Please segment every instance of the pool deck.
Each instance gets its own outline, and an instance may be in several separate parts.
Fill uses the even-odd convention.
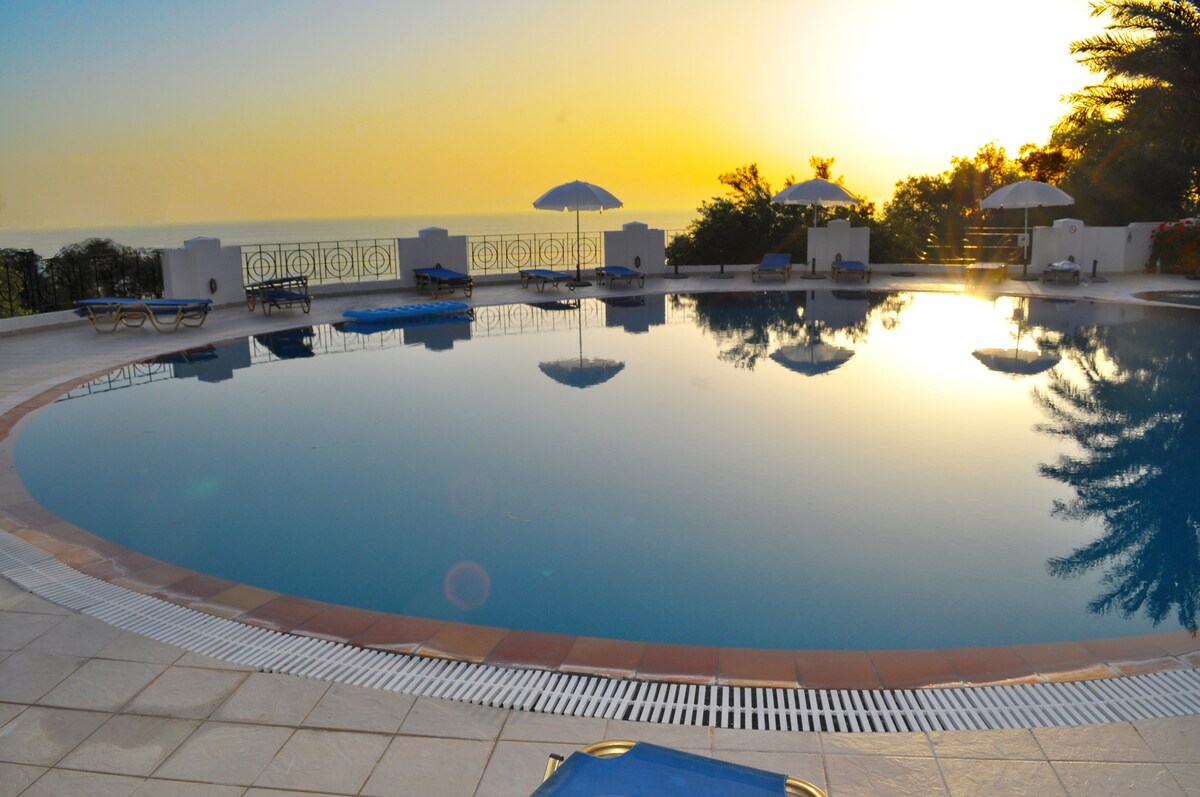
[[[12,795],[431,795],[527,796],[539,783],[546,756],[604,738],[644,739],[790,774],[820,785],[830,794],[1200,794],[1200,716],[1077,727],[1003,731],[859,734],[740,731],[560,717],[497,709],[253,671],[147,639],[53,604],[0,579],[0,797]],[[950,651],[755,652],[594,641],[374,616],[369,626],[359,614],[188,574],[103,545],[32,503],[15,473],[11,447],[24,417],[51,398],[47,392],[141,358],[246,335],[340,320],[343,309],[424,301],[412,292],[317,298],[310,316],[282,310],[268,318],[239,306],[214,310],[203,327],[166,335],[143,328],[98,335],[85,323],[0,338],[0,528],[34,542],[84,572],[197,608],[269,627],[361,643],[373,640],[383,648],[491,662],[638,677],[673,677],[709,683],[754,683],[829,688],[888,688],[1100,678],[1200,666],[1200,641],[1182,632],[1080,643]],[[512,284],[478,286],[470,302],[475,306],[557,298],[752,289],[747,274],[732,280],[648,280],[645,292],[595,286],[556,297]],[[1133,275],[1078,286],[1009,281],[997,287],[1004,294],[1128,301],[1137,291],[1196,288],[1181,277]],[[877,266],[870,289],[962,291],[962,280],[932,277],[898,278]],[[753,290],[823,290],[833,284],[795,280],[753,284]]]

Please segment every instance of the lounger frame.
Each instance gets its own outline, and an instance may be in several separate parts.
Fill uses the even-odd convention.
[[[309,291],[309,281],[307,276],[290,276],[266,280],[246,287],[246,299],[249,310],[254,311],[256,305],[261,305],[264,314],[269,316],[272,309],[288,309],[299,304],[305,314],[310,313],[312,297]]]
[[[831,276],[834,282],[838,282],[842,276],[859,276],[864,283],[870,283],[872,272],[870,266],[860,261],[843,261],[840,254],[838,254],[831,265]]]
[[[769,253],[764,255],[760,263],[751,268],[751,279],[754,283],[764,276],[780,276],[783,282],[787,282],[790,277],[792,268],[791,255],[787,253]]]
[[[617,280],[624,280],[627,286],[632,287],[632,283],[636,278],[639,288],[644,287],[645,273],[622,266],[605,266],[596,268],[596,275],[601,286],[607,283],[610,287],[614,287]]]
[[[414,269],[413,274],[419,292],[429,292],[430,296],[435,299],[439,296],[439,292],[443,290],[448,294],[457,289],[462,289],[464,297],[470,298],[473,290],[473,278],[469,275],[436,266],[432,268],[422,268]]]
[[[211,305],[211,299],[140,299],[115,297],[94,299],[76,300],[77,312],[87,318],[96,332],[115,332],[118,327],[142,328],[148,320],[157,332],[176,332],[180,326],[200,327],[206,319]]]
[[[522,287],[527,289],[531,283],[535,283],[539,292],[544,292],[547,282],[557,288],[560,282],[567,281],[567,287],[574,292],[575,286],[572,282],[574,278],[573,275],[548,269],[523,269],[519,271],[521,277]]]

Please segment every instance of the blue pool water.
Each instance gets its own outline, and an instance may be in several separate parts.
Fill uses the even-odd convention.
[[[73,392],[35,417],[15,442],[18,472],[35,499],[66,519],[132,549],[200,571],[279,591],[364,608],[499,626],[613,638],[750,647],[809,648],[939,647],[1057,641],[1194,627],[1200,588],[1198,457],[1197,313],[1111,304],[828,290],[820,292],[648,296],[643,299],[479,308],[475,320],[358,334],[329,325],[228,343],[129,367]]]

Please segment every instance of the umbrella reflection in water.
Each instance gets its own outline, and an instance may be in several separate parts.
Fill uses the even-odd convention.
[[[561,384],[582,389],[593,387],[608,381],[624,369],[625,363],[609,359],[593,358],[584,358],[582,346],[582,303],[576,299],[574,303],[579,314],[579,349],[577,355],[553,361],[539,363],[539,369],[545,374]]]
[[[1028,376],[1037,374],[1056,366],[1060,360],[1060,356],[1054,352],[1046,352],[1039,349],[1020,349],[1020,342],[1026,330],[1027,307],[1028,299],[1019,299],[1011,317],[1017,322],[1016,346],[1009,348],[984,348],[973,351],[973,356],[990,370],[1014,376]]]
[[[853,356],[854,352],[848,349],[818,341],[805,345],[794,345],[782,347],[771,354],[771,359],[790,370],[809,376],[814,376],[828,373],[840,367]]]

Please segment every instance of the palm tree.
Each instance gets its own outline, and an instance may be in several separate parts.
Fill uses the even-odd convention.
[[[1106,33],[1072,43],[1071,52],[1092,71],[1104,75],[1101,83],[1086,87],[1069,98],[1076,108],[1070,118],[1077,126],[1096,116],[1107,119],[1124,119],[1159,135],[1166,135],[1175,140],[1181,151],[1200,155],[1200,79],[1200,3],[1195,0],[1104,0],[1093,4],[1093,15],[1109,14],[1112,20]]]
[[[1052,558],[1047,565],[1050,574],[1068,579],[1103,567],[1103,592],[1088,604],[1091,611],[1102,614],[1116,611],[1127,617],[1141,612],[1157,626],[1173,614],[1182,628],[1195,632],[1200,618],[1200,495],[1195,488],[1196,473],[1200,472],[1200,406],[1196,401],[1200,375],[1194,344],[1194,325],[1178,311],[1161,311],[1147,319],[1123,326],[1083,329],[1061,345],[1075,364],[1079,377],[1072,379],[1063,368],[1055,371],[1047,388],[1036,394],[1049,419],[1040,430],[1074,440],[1079,452],[1062,455],[1057,463],[1041,465],[1040,473],[1074,488],[1075,499],[1056,503],[1054,515],[1073,520],[1099,519],[1105,533],[1066,556]]]

